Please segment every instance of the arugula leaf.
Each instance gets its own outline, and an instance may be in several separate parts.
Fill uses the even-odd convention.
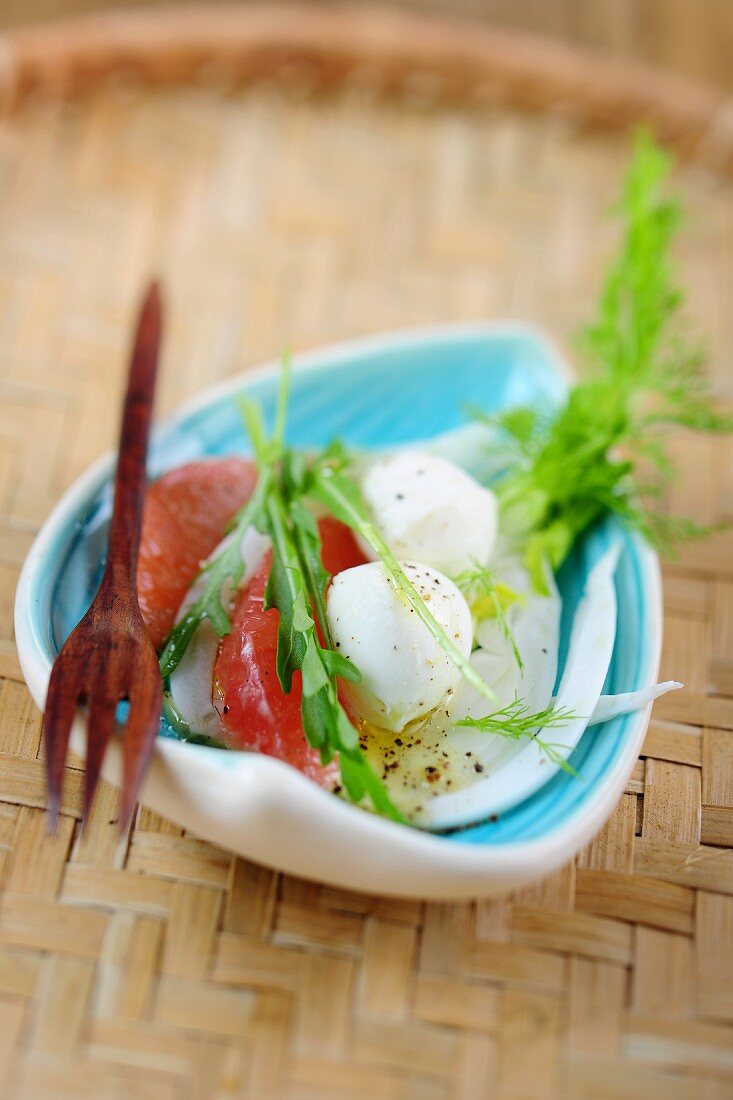
[[[400,815],[396,818],[394,807],[383,785],[360,750],[358,754],[354,753],[342,752],[340,758],[342,779],[346,790],[354,801],[360,801],[365,795],[369,797],[376,811],[382,815],[406,823],[406,819]]]
[[[566,708],[556,709],[553,704],[538,712],[532,712],[528,706],[515,696],[513,702],[484,717],[476,718],[467,717],[457,722],[457,726],[476,729],[484,733],[490,733],[514,741],[532,739],[541,751],[554,763],[570,775],[577,776],[577,772],[567,761],[561,751],[566,746],[540,738],[539,731],[561,727],[568,724],[574,716],[572,711]]]
[[[283,353],[281,359],[281,370],[277,404],[275,426],[273,436],[273,446],[277,453],[282,452],[285,443],[287,420],[292,374],[292,357],[290,352],[287,348]]]
[[[327,626],[325,610],[325,591],[330,578],[322,565],[320,537],[316,521],[297,498],[285,502],[281,485],[274,481],[270,489],[266,511],[273,545],[273,564],[267,591],[267,606],[276,607],[280,614],[277,655],[278,674],[284,692],[291,691],[293,671],[300,670],[302,681],[301,715],[307,741],[319,750],[322,762],[327,763],[338,753],[342,782],[349,796],[356,801],[368,796],[377,812],[403,824],[406,819],[393,803],[362,752],[358,734],[338,698],[337,676],[357,681],[362,677],[358,669],[334,650],[321,644],[309,606],[313,606],[322,629]]]
[[[324,764],[338,754],[343,784],[349,796],[358,802],[368,796],[377,812],[398,822],[406,823],[364,755],[359,743],[359,736],[338,699],[337,677],[357,682],[362,678],[358,669],[332,648],[324,598],[330,578],[321,561],[321,542],[317,522],[302,502],[302,488],[307,466],[305,458],[284,447],[291,366],[288,354],[283,357],[274,433],[268,440],[260,406],[243,396],[237,400],[258,466],[259,478],[252,496],[235,518],[227,540],[198,576],[207,578],[202,592],[174,627],[159,658],[163,677],[173,673],[199,625],[208,618],[221,637],[232,629],[224,599],[241,581],[244,568],[241,553],[241,541],[250,525],[269,535],[272,542],[272,564],[265,595],[265,607],[279,610],[276,670],[282,690],[290,693],[294,673],[300,670],[302,683],[301,713],[306,740],[319,751]],[[343,449],[336,443],[324,453],[331,462],[343,462]],[[320,644],[314,613],[326,645]]]
[[[676,283],[669,250],[680,219],[678,204],[662,192],[671,161],[644,131],[637,135],[633,157],[617,209],[623,223],[622,243],[605,279],[596,320],[582,331],[580,345],[592,370],[589,377],[573,386],[564,405],[553,413],[519,407],[488,418],[516,460],[497,483],[503,528],[527,544],[525,559],[537,591],[546,591],[545,562],[558,569],[578,535],[609,510],[666,553],[677,539],[705,535],[709,529],[665,516],[642,502],[644,497],[659,495],[673,471],[666,435],[670,427],[679,426],[705,432],[733,431],[733,418],[715,412],[701,367],[701,354],[689,341],[679,318],[684,297]],[[651,464],[655,474],[647,484],[637,472],[641,458]]]
[[[303,504],[300,496],[293,496],[290,501],[290,518],[293,528],[294,538],[306,585],[312,599],[314,611],[320,630],[328,645],[330,651],[334,651],[326,611],[326,592],[330,577],[323,566],[321,558],[321,541],[316,518]],[[348,662],[342,659],[342,663],[352,666]],[[335,651],[333,656],[341,658]]]
[[[309,634],[315,626],[307,605],[305,589],[295,548],[277,488],[273,485],[270,489],[265,510],[268,525],[267,529],[272,539],[272,565],[265,592],[264,610],[275,607],[279,612],[276,669],[279,681],[284,692],[289,693],[291,689],[293,672],[302,666],[307,650]]]
[[[276,608],[279,613],[276,670],[283,692],[291,692],[294,672],[300,671],[302,687],[301,714],[304,732],[309,744],[318,749],[324,765],[337,754],[344,789],[357,802],[368,796],[377,812],[403,824],[405,820],[365,758],[356,731],[338,698],[337,676],[356,682],[362,678],[358,669],[333,649],[326,612],[326,591],[330,578],[322,563],[320,535],[316,519],[303,503],[303,487],[307,469],[305,459],[284,446],[290,378],[290,360],[285,356],[280,381],[274,438],[267,440],[260,409],[248,400],[241,403],[242,414],[258,462],[260,482],[265,486],[265,501],[259,513],[261,528],[272,540],[272,564],[265,595],[265,608]],[[330,461],[336,460],[336,448],[328,451]]]

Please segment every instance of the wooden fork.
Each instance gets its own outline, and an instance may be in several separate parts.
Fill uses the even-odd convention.
[[[146,461],[161,332],[161,301],[157,283],[152,283],[143,302],[132,351],[122,421],[107,561],[100,587],[89,610],[65,642],[53,666],[47,695],[43,727],[46,758],[50,828],[55,829],[58,820],[64,767],[72,723],[78,706],[86,704],[88,711],[87,752],[82,824],[88,816],[119,702],[129,700],[129,714],[123,732],[123,788],[120,827],[123,831],[129,823],[158,729],[162,698],[162,683],[156,653],[143,622],[137,598],[136,571],[146,476]]]

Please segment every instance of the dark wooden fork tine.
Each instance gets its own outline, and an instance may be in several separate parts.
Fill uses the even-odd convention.
[[[43,723],[43,734],[46,756],[46,770],[48,794],[48,812],[49,828],[53,833],[57,827],[61,801],[64,765],[67,753],[71,728],[78,704],[78,693],[75,687],[73,677],[68,675],[69,671],[62,659],[57,659],[52,671],[48,690]]]
[[[118,701],[103,689],[93,692],[90,698],[88,720],[86,765],[82,822],[88,818],[101,770],[102,761],[111,735],[113,731]]]
[[[82,822],[87,818],[98,782],[107,745],[113,729],[117,702],[125,696],[131,699],[130,719],[124,734],[123,821],[129,820],[152,748],[153,736],[157,730],[162,699],[162,684],[156,655],[144,625],[137,600],[136,572],[146,474],[146,459],[161,330],[161,303],[157,284],[152,284],[144,301],[135,336],[123,411],[108,557],[102,582],[90,609],[67,640],[52,670],[44,719],[43,734],[46,752],[51,827],[55,826],[60,806],[62,776],[75,709],[81,697],[89,703],[86,775]]]
[[[131,698],[130,709],[123,740],[123,790],[120,825],[121,830],[125,831],[131,819],[139,789],[146,770],[159,728],[159,717],[162,704],[163,692],[162,681],[159,677],[157,681],[149,680],[137,689]]]

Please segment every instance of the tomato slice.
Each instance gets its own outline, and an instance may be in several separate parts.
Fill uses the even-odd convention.
[[[222,538],[228,522],[252,493],[257,479],[256,467],[252,462],[236,457],[223,459],[208,459],[190,463],[165,474],[148,488],[144,511],[137,574],[139,604],[150,635],[156,647],[160,646],[174,624],[176,614],[187,591],[200,569],[201,562],[210,555]]]
[[[299,672],[294,675],[291,692],[286,695],[279,684],[276,671],[277,633],[280,613],[275,609],[264,610],[263,599],[272,559],[268,554],[246,588],[241,591],[232,614],[232,631],[222,641],[214,672],[214,697],[227,738],[234,748],[255,750],[284,760],[324,786],[334,786],[338,767],[333,763],[325,767],[321,764],[318,752],[307,744],[300,717],[301,681]],[[331,575],[366,561],[349,529],[332,517],[319,520],[325,567]]]

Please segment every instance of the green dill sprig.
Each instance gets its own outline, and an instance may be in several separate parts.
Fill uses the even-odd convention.
[[[554,764],[570,775],[577,776],[576,770],[569,764],[562,751],[567,747],[556,742],[549,742],[540,737],[540,731],[562,727],[568,724],[575,716],[569,708],[555,708],[553,703],[540,711],[534,712],[516,696],[512,703],[481,718],[467,717],[456,722],[455,726],[472,728],[481,732],[500,736],[510,741],[532,740],[543,754]]]
[[[452,579],[466,599],[473,615],[477,622],[492,618],[496,619],[501,632],[512,648],[513,655],[520,672],[524,673],[524,663],[507,619],[506,612],[512,605],[526,602],[524,595],[497,579],[495,572],[488,567],[475,563],[472,567],[463,571]]]
[[[667,442],[668,429],[678,426],[704,432],[733,431],[733,418],[715,412],[701,367],[702,355],[687,337],[680,315],[683,300],[670,257],[670,247],[680,220],[679,205],[663,192],[671,160],[643,131],[636,138],[634,153],[616,211],[623,224],[622,243],[604,281],[597,318],[582,332],[579,345],[590,367],[589,378],[574,385],[559,411],[513,408],[488,419],[515,459],[497,483],[503,527],[526,543],[525,559],[537,591],[546,592],[545,562],[558,569],[578,535],[608,511],[667,553],[678,539],[705,535],[710,529],[666,515],[644,503],[644,498],[659,496],[674,469]],[[637,470],[641,460],[653,470],[652,478],[644,482]]]

